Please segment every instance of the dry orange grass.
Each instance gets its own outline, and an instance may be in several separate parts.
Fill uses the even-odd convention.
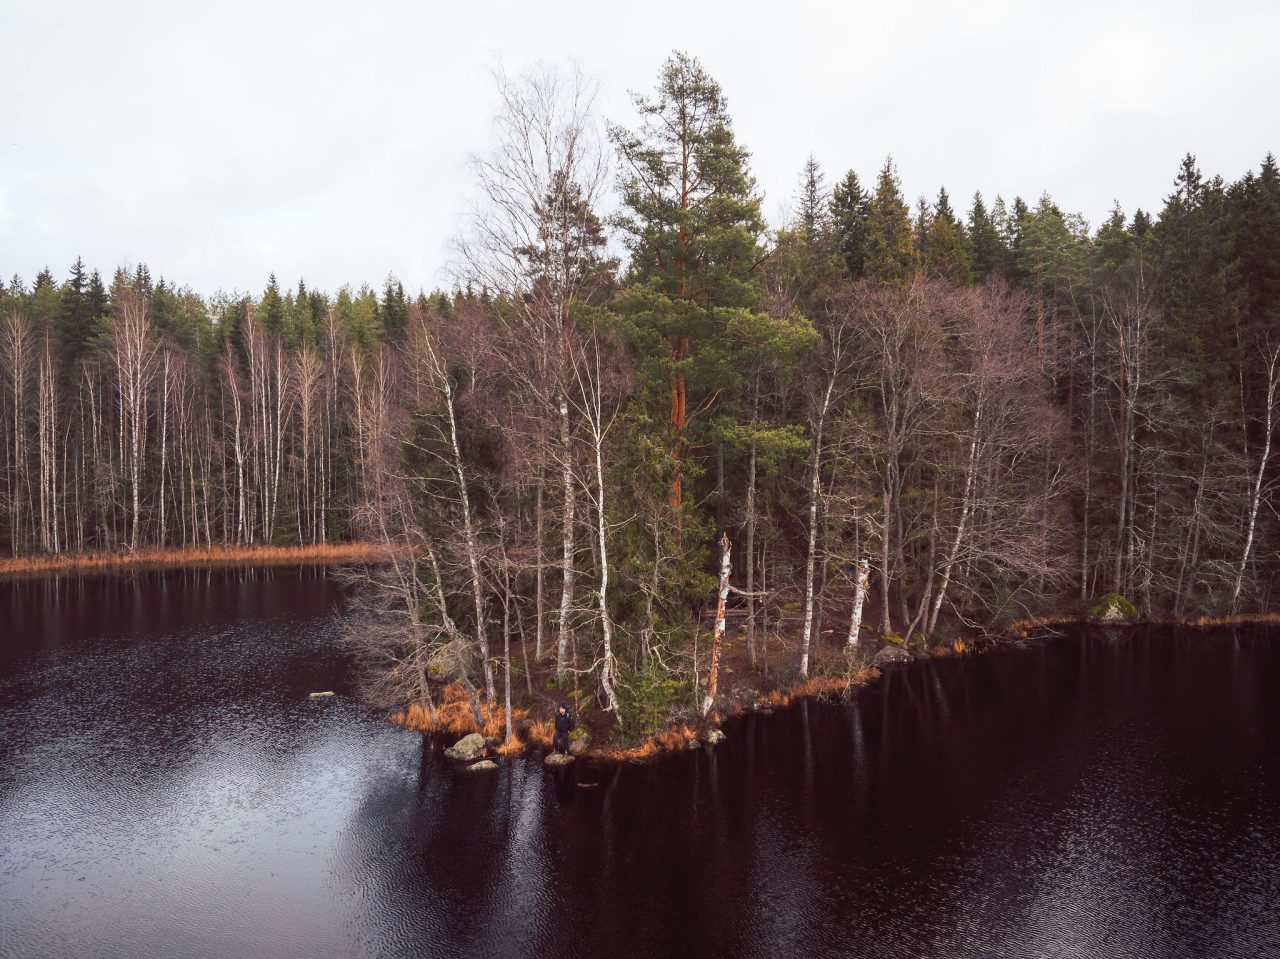
[[[461,735],[477,732],[486,737],[501,737],[505,735],[506,716],[504,708],[498,704],[477,704],[484,724],[477,728],[474,711],[465,688],[459,684],[452,684],[444,688],[440,701],[433,710],[420,703],[412,703],[404,710],[391,715],[392,721],[416,731],[431,733],[447,733]],[[512,709],[513,727],[523,722],[528,715],[526,710]]]
[[[1194,628],[1203,628],[1223,626],[1262,625],[1275,625],[1280,624],[1280,614],[1270,613],[1244,614],[1217,616],[1201,616],[1156,621],[1163,625],[1175,625]]]
[[[164,569],[278,565],[333,565],[378,562],[387,556],[385,546],[369,543],[347,543],[291,546],[256,545],[216,547],[204,549],[144,549],[128,552],[95,552],[68,554],[46,554],[0,559],[0,578],[61,573],[102,573],[130,569]]]
[[[612,748],[598,751],[592,754],[613,761],[642,761],[654,758],[662,754],[687,749],[690,743],[697,738],[697,731],[685,724],[678,727],[673,727],[655,734],[645,739],[640,745],[627,748]]]
[[[793,698],[818,697],[829,695],[847,695],[854,687],[865,685],[880,678],[881,674],[880,670],[874,667],[864,667],[851,676],[814,676],[791,686],[785,695],[781,696],[783,706]],[[766,701],[778,694],[771,694]],[[775,705],[771,701],[767,705]]]
[[[927,655],[932,658],[943,658],[966,654],[970,648],[966,642],[962,639],[957,638],[949,643],[940,645],[927,650]]]
[[[796,699],[808,697],[820,697],[828,695],[847,695],[855,686],[864,686],[878,680],[882,674],[877,667],[864,667],[851,676],[815,676],[794,684],[784,690],[774,689],[760,695],[755,700],[756,707],[773,709],[787,706]]]
[[[757,698],[756,703],[767,708],[779,708],[788,705],[791,700],[791,696],[779,690],[772,690],[767,693]]]
[[[554,732],[554,722],[551,718],[541,722],[528,722],[521,728],[521,735],[530,747],[537,748],[551,748],[553,744]]]
[[[528,748],[527,744],[523,742],[517,737],[513,736],[512,738],[496,747],[494,751],[498,754],[504,756],[512,756],[521,754]]]
[[[1076,625],[1082,621],[1080,617],[1064,616],[1054,617],[1033,617],[1015,621],[1009,625],[1009,632],[1017,638],[1023,639],[1028,638],[1032,630],[1039,628],[1049,628],[1070,625]]]
[[[1226,626],[1255,625],[1280,625],[1280,613],[1259,613],[1213,616],[1201,615],[1190,617],[1153,619],[1148,621],[1153,624],[1203,628]],[[1058,616],[1054,617],[1037,617],[1019,620],[1011,624],[1009,628],[1010,633],[1018,638],[1027,638],[1031,630],[1042,627],[1054,627],[1080,624],[1086,621],[1081,617]]]

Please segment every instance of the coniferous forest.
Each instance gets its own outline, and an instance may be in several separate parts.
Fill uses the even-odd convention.
[[[502,81],[493,147],[476,160],[449,290],[413,293],[399,279],[325,292],[271,277],[258,295],[206,294],[141,266],[73,265],[0,284],[0,549],[12,555],[351,541],[387,543],[388,562],[361,571],[352,617],[380,699],[431,704],[449,682],[496,702],[530,680],[534,660],[632,730],[652,728],[673,702],[715,701],[720,633],[705,616],[729,582],[749,663],[798,675],[846,667],[839,651],[875,635],[924,644],[1036,614],[1078,611],[1115,592],[1152,617],[1270,610],[1280,568],[1276,419],[1280,376],[1280,170],[1271,154],[1247,171],[1202,171],[1190,154],[1150,174],[1169,185],[1161,210],[1121,209],[1093,224],[1045,196],[906,196],[890,158],[877,171],[805,164],[786,225],[766,227],[748,145],[737,140],[726,95],[694,58],[674,53],[628,117],[605,123],[582,80],[545,69]]]

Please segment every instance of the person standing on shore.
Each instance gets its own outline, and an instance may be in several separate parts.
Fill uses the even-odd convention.
[[[557,708],[554,724],[553,750],[558,753],[567,753],[569,748],[569,735],[574,726],[573,718],[569,715],[567,704],[560,703]]]

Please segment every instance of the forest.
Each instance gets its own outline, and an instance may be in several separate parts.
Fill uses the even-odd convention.
[[[550,68],[499,79],[493,144],[475,158],[448,291],[410,293],[398,278],[330,293],[269,278],[261,294],[202,294],[132,264],[105,277],[77,259],[63,280],[49,271],[0,283],[0,550],[17,555],[266,544],[385,543],[388,561],[359,570],[350,621],[378,702],[434,709],[449,684],[489,703],[531,702],[549,683],[638,735],[679,709],[713,709],[727,602],[749,667],[797,677],[842,670],[877,639],[920,646],[1036,614],[1081,611],[1106,592],[1127,596],[1148,617],[1268,611],[1280,569],[1275,422],[1280,376],[1280,171],[1272,154],[1231,182],[1171,157],[1169,191],[1160,211],[1115,209],[1097,226],[1043,197],[906,197],[894,166],[829,175],[814,157],[800,170],[789,222],[768,227],[746,144],[737,141],[725,93],[694,57],[673,53],[625,122],[599,118],[590,80]]]

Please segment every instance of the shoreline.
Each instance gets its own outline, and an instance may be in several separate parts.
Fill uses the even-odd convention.
[[[1155,626],[1201,629],[1229,626],[1262,625],[1280,625],[1280,613],[1245,613],[1247,614],[1197,615],[1193,616],[1137,618],[1132,620],[1101,620],[1077,616],[1056,616],[1034,617],[1017,620],[1010,624],[1006,632],[1015,639],[1027,639],[1036,629],[1057,629],[1063,627],[1088,627],[1110,629],[1124,629]],[[992,642],[1000,643],[999,637]]]
[[[85,575],[106,574],[134,570],[162,570],[277,566],[286,565],[343,565],[376,562],[386,555],[385,547],[377,544],[357,542],[285,546],[261,545],[227,546],[193,549],[169,548],[145,548],[134,551],[95,551],[83,553],[47,554],[0,558],[0,580],[68,574]]]
[[[755,711],[764,715],[801,701],[851,697],[883,676],[880,666],[870,661],[848,676],[821,675],[743,696],[737,692],[726,696],[727,703],[696,723],[674,718],[669,726],[649,735],[636,746],[589,745],[573,753],[575,758],[603,764],[643,763],[710,745],[723,739],[722,724]],[[504,744],[500,738],[505,729],[505,715],[500,705],[486,711],[484,727],[477,729],[466,694],[450,699],[446,688],[446,700],[436,707],[434,722],[418,703],[389,715],[391,722],[421,734],[444,748],[477,731],[485,738],[485,749],[476,759],[519,756],[552,749],[551,716],[534,716],[527,710],[513,709],[513,741]],[[1121,622],[1105,622],[1078,616],[1037,617],[1016,621],[1000,634],[975,637],[957,637],[933,647],[909,652],[911,658],[891,664],[905,667],[931,659],[978,655],[1026,643],[1039,630],[1058,630],[1065,627],[1080,628],[1129,629],[1147,626],[1160,626],[1199,629],[1252,625],[1280,625],[1280,613],[1155,618]],[[456,765],[470,769],[471,760],[454,758]],[[884,643],[875,652],[894,647]],[[1053,631],[1038,638],[1054,638]]]
[[[1236,626],[1280,624],[1280,612],[1101,620],[1079,615],[1046,615],[1016,619],[1000,632],[958,635],[932,646],[911,648],[874,641],[863,646],[866,657],[857,670],[843,674],[824,673],[774,686],[766,676],[760,691],[741,685],[726,691],[717,707],[704,719],[676,713],[663,727],[626,746],[611,743],[614,728],[597,722],[594,729],[583,723],[579,729],[604,733],[599,744],[591,741],[574,752],[575,757],[603,763],[642,762],[703,746],[726,721],[754,712],[766,714],[801,700],[847,698],[881,678],[881,665],[910,665],[921,660],[984,653],[1035,638],[1046,638],[1069,628],[1129,629],[1152,626],[1204,629]],[[130,552],[89,552],[0,558],[0,581],[76,575],[104,575],[140,570],[255,568],[279,566],[333,566],[375,563],[387,557],[385,545],[356,542],[283,546],[266,545],[222,546],[196,549],[146,548]],[[428,707],[416,702],[387,715],[391,722],[450,746],[456,738],[479,732],[486,740],[483,756],[515,756],[552,748],[551,716],[536,709],[513,708],[513,739],[504,743],[505,713],[501,704],[473,704],[461,686],[446,686],[438,702]],[[907,656],[879,660],[879,653],[895,649]],[[474,709],[479,709],[483,723],[478,728]]]

